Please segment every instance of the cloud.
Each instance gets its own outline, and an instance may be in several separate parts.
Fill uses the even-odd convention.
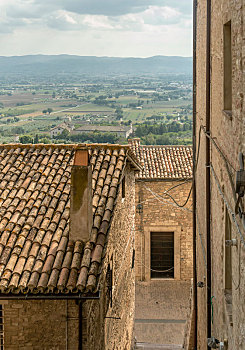
[[[110,29],[108,30],[115,29],[115,27],[110,22],[109,18],[107,16],[99,15],[100,16],[94,15],[86,15],[83,20],[83,24],[86,25],[91,28],[98,29]]]
[[[131,13],[137,13],[141,12],[145,10],[151,6],[169,6],[182,12],[191,14],[192,4],[192,0],[125,0],[52,0],[51,2],[53,6],[57,6],[57,8],[80,14],[100,15],[111,16],[119,16]],[[50,5],[50,0],[33,0],[36,5],[45,4]]]
[[[61,10],[52,13],[43,19],[48,27],[58,30],[64,31],[68,31],[81,30],[83,29],[79,22],[74,15],[74,14],[66,12],[66,11]]]
[[[17,28],[20,25],[43,25],[60,30],[80,30],[86,26],[89,28],[96,28],[96,22],[98,28],[105,29],[119,29],[128,28],[131,23],[133,30],[140,30],[141,23],[153,25],[164,25],[173,24],[185,18],[191,19],[191,0],[131,0],[41,0],[1,0],[0,9],[0,27],[4,22],[5,30],[10,31],[15,29],[15,20]]]
[[[18,52],[45,52],[70,52],[76,54],[85,54],[80,48],[82,44],[87,54],[106,54],[106,49],[110,55],[121,55],[124,49],[130,56],[130,49],[133,55],[147,56],[152,54],[155,50],[156,54],[161,54],[161,48],[158,49],[157,40],[166,46],[166,51],[169,47],[175,55],[179,49],[185,55],[191,47],[191,32],[192,18],[191,14],[192,0],[59,0],[0,0],[0,27],[1,51],[3,55],[7,49],[14,54],[16,50],[16,43],[21,43],[18,48]],[[45,38],[45,34],[47,38],[37,41],[36,37]],[[72,48],[73,38],[77,39]],[[176,52],[172,49],[176,44]],[[24,39],[28,41],[23,45]]]

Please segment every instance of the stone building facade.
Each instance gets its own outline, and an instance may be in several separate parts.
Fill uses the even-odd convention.
[[[240,350],[245,349],[245,280],[244,276],[245,260],[244,240],[245,236],[244,217],[244,198],[236,205],[238,197],[236,189],[236,179],[237,171],[244,166],[241,154],[245,155],[244,66],[245,62],[244,37],[245,27],[244,1],[220,0],[208,1],[196,0],[197,21],[196,32],[196,82],[194,79],[194,93],[196,90],[196,114],[194,115],[196,124],[196,200],[197,288],[197,349],[203,350],[207,348],[207,338],[214,337],[222,343],[225,349]],[[242,188],[238,188],[242,196]]]
[[[135,193],[135,174],[140,168],[134,155],[128,147],[101,145],[71,145],[67,146],[47,145],[8,145],[1,148],[0,157],[1,189],[0,193],[1,207],[0,267],[1,271],[0,286],[1,327],[0,340],[8,350],[69,349],[73,350],[83,348],[88,350],[115,349],[130,349],[133,345],[134,303],[135,291],[134,268],[134,215]],[[76,241],[77,234],[73,219],[82,208],[83,227],[87,227],[86,211],[91,206],[93,214],[90,234],[80,231],[81,237]],[[92,203],[89,202],[88,192],[91,179]]]
[[[144,341],[158,339],[158,343],[167,344],[175,339],[176,344],[182,344],[185,321],[189,307],[190,287],[190,281],[193,275],[193,236],[192,213],[192,197],[190,193],[192,185],[192,148],[184,146],[142,146],[139,139],[133,139],[129,142],[143,168],[136,179],[136,211],[135,226],[136,230],[135,239],[136,311],[136,335],[137,341]],[[162,267],[153,267],[153,257],[155,253],[152,248],[154,244],[154,235],[164,238],[164,233],[173,235],[172,247],[167,242],[168,250],[172,248],[174,255],[171,266],[165,267],[171,274],[163,276],[156,273],[153,269],[162,270]],[[168,324],[158,326],[155,318],[167,320]],[[143,317],[151,319],[151,326],[147,325],[142,321]],[[157,244],[160,250],[157,254],[165,247],[164,241],[159,243],[159,238]],[[183,208],[177,207],[185,204],[188,197],[190,199]],[[171,323],[168,319],[173,319]]]

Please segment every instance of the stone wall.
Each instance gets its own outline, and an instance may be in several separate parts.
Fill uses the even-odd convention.
[[[78,349],[78,307],[74,301],[43,301],[2,301],[4,312],[4,344],[6,350],[73,350]]]
[[[130,350],[133,342],[134,313],[135,307],[135,284],[133,262],[134,238],[134,225],[135,215],[134,211],[135,199],[135,183],[133,171],[127,166],[125,171],[126,187],[126,196],[122,200],[121,187],[111,225],[107,247],[107,252],[104,258],[101,279],[101,296],[99,301],[87,301],[84,306],[87,310],[87,326],[88,342],[85,349],[94,350]],[[112,299],[109,298],[108,291],[105,280],[107,270],[109,263],[112,268]]]
[[[193,266],[192,262],[193,256],[192,252],[193,242],[192,243],[193,231],[191,205],[192,199],[190,199],[187,206],[182,209],[177,207],[170,198],[164,196],[164,192],[181,182],[177,181],[148,181],[138,180],[136,183],[136,279],[140,281],[150,281],[150,232],[155,230],[162,231],[173,231],[175,236],[175,279],[187,280],[191,279]],[[178,203],[183,204],[188,196],[191,186],[191,181],[173,189],[170,193]],[[159,195],[163,197],[162,200],[160,197],[156,198]]]
[[[185,350],[195,350],[194,342],[195,330],[195,311],[194,298],[193,291],[194,293],[193,286],[193,279],[191,282],[191,287],[189,299],[189,306],[187,316],[187,320],[185,328],[184,336],[184,340],[183,347]]]
[[[245,349],[245,309],[244,305],[245,291],[245,280],[243,272],[245,267],[245,255],[236,226],[231,215],[229,214],[232,226],[232,238],[238,239],[238,246],[232,248],[232,262],[230,267],[232,271],[232,304],[228,303],[225,297],[225,256],[226,204],[220,193],[222,191],[226,200],[233,212],[235,211],[235,202],[232,187],[228,176],[227,165],[230,170],[233,183],[235,183],[235,174],[239,167],[238,154],[245,151],[244,127],[245,123],[244,102],[244,74],[245,52],[244,48],[245,32],[245,24],[244,1],[240,0],[212,0],[211,22],[211,134],[227,161],[225,161],[211,141],[211,162],[220,185],[220,189],[211,170],[211,174],[211,292],[213,308],[212,336],[222,341],[228,338],[228,349]],[[204,288],[198,288],[198,349],[206,349],[207,339],[207,291],[206,280],[207,276],[206,265],[207,256],[206,243],[206,216],[205,174],[206,170],[205,147],[206,140],[203,132],[201,131],[200,154],[196,176],[197,190],[197,212],[198,216],[197,249],[197,281],[204,281]],[[199,0],[197,11],[197,119],[197,137],[201,126],[206,124],[205,101],[206,75],[206,0]],[[223,89],[224,69],[224,42],[223,37],[224,25],[231,20],[232,66],[232,115],[224,112],[224,93]],[[244,235],[244,232],[240,218],[236,214],[236,219]]]

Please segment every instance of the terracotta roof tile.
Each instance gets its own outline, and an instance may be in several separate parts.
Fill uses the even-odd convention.
[[[139,173],[138,178],[153,179],[160,179],[167,178],[171,179],[186,178],[191,178],[192,176],[193,159],[192,148],[191,146],[156,146],[140,145],[140,139],[137,138],[129,140],[130,146],[135,155],[142,166],[143,170]]]
[[[105,254],[104,248],[117,195],[120,179],[127,159],[132,162],[134,166],[138,166],[137,160],[133,153],[128,146],[111,145],[82,145],[88,149],[92,166],[93,216],[93,226],[90,236],[90,241],[84,243],[80,241],[73,242],[69,240],[70,202],[71,173],[75,152],[81,145],[4,145],[0,147],[0,292],[5,293],[59,293],[94,292],[98,287],[97,283],[101,269],[101,263]]]

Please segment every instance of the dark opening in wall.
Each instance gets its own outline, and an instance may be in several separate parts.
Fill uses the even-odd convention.
[[[223,37],[224,43],[224,62],[223,60],[224,68],[224,110],[231,113],[232,109],[232,51],[231,24],[231,20],[224,25],[224,33]]]
[[[122,180],[122,199],[124,199],[126,194],[126,186],[125,175]]]
[[[151,232],[151,278],[174,278],[174,232]]]

